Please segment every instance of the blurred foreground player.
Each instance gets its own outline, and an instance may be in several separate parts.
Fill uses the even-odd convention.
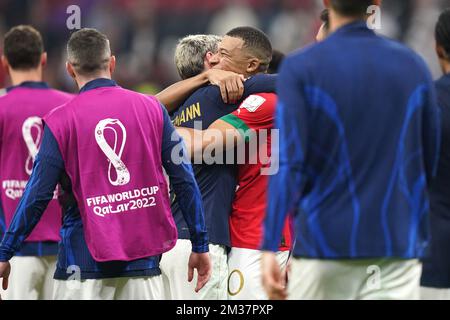
[[[441,114],[442,139],[440,159],[436,177],[432,184],[430,191],[430,202],[431,210],[430,215],[431,237],[430,245],[427,249],[427,253],[423,261],[423,270],[421,282],[422,287],[421,294],[422,299],[450,300],[450,251],[448,247],[450,240],[450,9],[446,9],[440,16],[436,26],[435,33],[437,48],[437,53],[444,76],[435,83],[437,91],[438,104],[440,108]]]
[[[0,200],[0,239],[2,239],[7,228],[11,225],[14,213],[18,205],[33,168],[33,163],[39,149],[42,140],[43,128],[41,118],[50,111],[68,101],[74,96],[50,88],[47,83],[42,82],[42,74],[47,58],[41,36],[38,31],[30,26],[18,26],[13,28],[5,35],[2,62],[4,70],[10,75],[13,86],[7,89],[7,94],[0,98],[0,182],[2,186]],[[13,271],[10,276],[10,289],[1,295],[6,299],[48,299],[52,298],[53,276],[56,266],[56,257],[58,250],[59,233],[61,226],[61,209],[55,196],[48,204],[39,203],[40,210],[44,211],[42,218],[32,233],[27,237],[11,262]],[[25,193],[24,198],[38,200],[35,194]],[[43,171],[51,164],[44,161],[40,161]]]
[[[295,213],[296,241],[288,291],[290,299],[418,299],[421,264],[418,259],[422,256],[428,241],[428,188],[437,165],[439,138],[439,123],[434,86],[429,71],[420,57],[402,45],[377,36],[365,23],[367,7],[380,1],[360,0],[328,0],[324,2],[330,11],[330,26],[333,33],[324,41],[288,57],[282,67],[278,84],[279,102],[276,119],[280,134],[280,172],[270,180],[268,209],[265,224],[264,250],[276,251],[285,215]],[[265,253],[263,260],[264,287],[271,298],[285,298],[287,293],[281,282],[280,272],[273,253]]]
[[[111,55],[109,41],[104,35],[93,29],[83,29],[72,34],[67,46],[68,56],[67,70],[81,89],[77,97],[45,117],[45,130],[41,149],[29,184],[25,192],[36,195],[36,199],[24,198],[0,247],[0,276],[6,285],[10,268],[8,261],[19,247],[24,237],[29,234],[39,219],[42,211],[39,205],[48,203],[57,182],[62,179],[62,187],[66,193],[64,219],[57,269],[54,295],[56,299],[164,299],[159,266],[160,255],[175,246],[177,234],[170,208],[166,182],[162,170],[163,165],[176,191],[191,232],[192,252],[189,262],[189,278],[193,276],[194,268],[198,271],[197,291],[208,281],[211,270],[208,248],[208,241],[199,191],[188,161],[176,166],[171,156],[173,148],[177,147],[182,157],[184,152],[178,145],[182,142],[174,131],[164,107],[154,98],[123,89],[110,79],[115,67],[115,57]],[[51,164],[42,177],[41,160]]]

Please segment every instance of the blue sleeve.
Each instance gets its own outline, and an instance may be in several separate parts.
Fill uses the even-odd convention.
[[[0,245],[0,261],[8,261],[13,257],[16,251],[20,250],[22,243],[32,231],[39,221],[49,202],[52,200],[56,186],[64,169],[64,163],[56,141],[50,130],[46,127],[44,130],[43,138],[39,153],[36,157],[33,167],[33,171],[28,182],[23,195],[12,220],[11,224],[6,232]]]
[[[425,103],[426,103],[424,110],[424,124],[422,128],[424,145],[425,165],[428,184],[431,184],[431,180],[436,177],[438,167],[441,144],[442,124],[441,111],[439,107],[435,85],[429,72],[428,69],[425,69],[426,74],[428,75],[426,84],[427,88],[427,95]]]
[[[254,76],[247,80],[244,84],[244,95],[241,100],[245,100],[249,96],[253,94],[262,93],[276,93],[276,87],[277,83],[276,82],[278,77],[277,75],[259,74]]]
[[[237,103],[233,104],[225,104],[222,99],[221,93],[219,87],[214,85],[207,86],[203,92],[202,90],[202,98],[206,98],[209,99],[210,103],[215,104],[221,106],[225,108],[230,108],[230,114],[234,109],[238,108],[241,103],[251,95],[259,93],[277,93],[276,88],[278,75],[259,74],[254,76],[253,76],[244,82],[244,93],[241,99]]]
[[[162,148],[162,160],[163,166],[168,175],[184,218],[190,231],[193,252],[200,253],[208,252],[208,241],[201,194],[194,176],[192,166],[187,156],[187,152],[181,138],[177,133],[171,122],[168,114],[165,108],[161,106],[163,111],[164,121]],[[172,158],[172,154],[183,158],[183,162],[179,163]]]
[[[282,67],[277,83],[278,95],[278,101],[275,118],[275,128],[279,130],[279,139],[278,148],[275,146],[272,154],[278,154],[278,156],[272,156],[273,166],[279,166],[278,172],[269,178],[268,202],[265,221],[264,222],[264,234],[262,250],[271,251],[278,251],[280,243],[282,231],[288,214],[294,214],[302,193],[306,178],[304,167],[305,167],[304,161],[305,157],[303,150],[305,150],[307,135],[306,105],[300,80],[296,76],[292,69],[287,58]],[[272,143],[276,146],[276,140]]]
[[[4,212],[0,201],[0,239],[2,239],[6,230],[6,224]]]

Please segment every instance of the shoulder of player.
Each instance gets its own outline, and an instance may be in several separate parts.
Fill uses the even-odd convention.
[[[10,106],[15,104],[15,100],[17,99],[17,95],[11,93],[14,91],[8,91],[5,89],[4,88],[4,92],[1,96],[0,94],[0,110],[3,114],[3,112],[7,112],[13,110],[14,110],[14,108],[10,108]]]
[[[208,85],[198,89],[185,100],[178,110],[178,111],[183,110],[192,106],[198,104],[205,107],[205,111],[211,109],[209,108],[224,104],[221,97],[219,87],[212,85]]]
[[[52,96],[54,102],[55,100],[55,103],[59,103],[58,106],[64,104],[65,104],[74,99],[78,95],[70,93],[55,89],[50,89],[50,93]]]
[[[4,104],[8,99],[9,96],[6,90],[7,89],[1,89],[0,94],[0,103]]]
[[[57,106],[45,115],[44,118],[46,120],[54,118],[66,118],[67,111],[72,102],[75,98],[72,100],[70,100],[58,106]]]
[[[416,52],[411,48],[405,45],[398,41],[380,35],[378,37],[380,41],[380,47],[383,47],[385,51],[389,54],[389,59],[396,61],[405,65],[414,64],[419,67],[428,70],[425,60]]]
[[[77,96],[77,94],[73,93],[66,92],[61,90],[55,89],[52,88],[51,91],[56,94],[65,99],[70,100]]]
[[[2,96],[2,94],[0,94],[0,113],[3,113],[3,110],[5,106],[7,103],[8,97],[6,96],[8,96],[6,92],[6,89],[5,92]]]
[[[263,92],[261,93],[256,93],[249,96],[241,103],[240,107],[247,105],[252,106],[257,108],[265,106],[269,106],[275,104],[276,104],[277,99],[277,95],[278,94],[269,92],[265,93]]]
[[[272,115],[275,109],[277,100],[277,95],[274,93],[259,93],[257,94],[253,94],[248,97],[243,101],[239,107],[234,113],[238,115],[248,114],[249,116],[251,113],[253,118],[259,115],[265,118],[267,114]]]
[[[219,102],[223,104],[225,104],[224,103],[221,96],[220,89],[218,86],[214,85],[206,85],[196,90],[191,96],[192,100],[195,104],[196,102],[211,103],[215,103]]]
[[[263,84],[270,83],[277,80],[278,76],[277,74],[257,74],[248,78],[244,83],[244,88],[246,89],[257,84]]]
[[[124,91],[128,96],[129,99],[133,99],[144,101],[149,103],[149,106],[154,107],[163,108],[162,104],[161,103],[156,96],[138,92],[120,87],[118,87],[119,89]]]

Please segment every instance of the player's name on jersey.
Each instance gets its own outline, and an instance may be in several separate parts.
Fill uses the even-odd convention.
[[[173,123],[175,126],[179,126],[182,124],[190,121],[196,119],[196,118],[201,116],[201,112],[200,103],[197,103],[192,105],[181,111],[181,113],[174,118]]]

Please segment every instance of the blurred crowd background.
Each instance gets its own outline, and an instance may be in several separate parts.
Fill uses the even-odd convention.
[[[65,56],[65,44],[72,31],[67,29],[66,21],[69,16],[66,12],[68,5],[78,5],[81,9],[81,27],[97,27],[110,38],[114,53],[118,59],[115,78],[122,86],[149,93],[154,93],[178,80],[178,76],[175,69],[173,55],[178,39],[188,34],[207,33],[222,35],[234,27],[245,25],[258,27],[268,34],[275,49],[288,53],[313,42],[320,23],[319,17],[323,6],[322,0],[0,0],[0,35],[3,39],[4,33],[12,26],[19,24],[31,24],[43,33],[49,60],[49,64],[44,77],[51,85],[64,90],[76,91],[73,81],[67,76],[64,68]],[[382,29],[378,32],[403,42],[421,54],[429,65],[435,77],[439,77],[440,73],[434,51],[434,27],[440,11],[446,6],[450,6],[450,0],[384,0],[382,14]],[[4,74],[0,74],[0,87],[6,86]]]

